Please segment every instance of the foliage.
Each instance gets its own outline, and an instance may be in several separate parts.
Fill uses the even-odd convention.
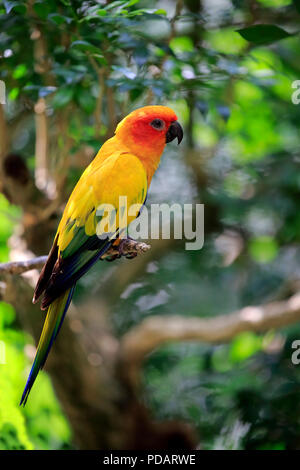
[[[0,193],[0,212],[1,216],[0,237],[0,262],[4,262],[8,261],[9,257],[9,249],[7,245],[7,239],[12,235],[14,226],[19,219],[20,213],[17,207],[10,205],[4,196]]]
[[[24,372],[28,373],[30,361],[23,353],[30,348],[31,340],[15,326],[15,313],[12,307],[4,302],[0,302],[0,335],[1,353],[0,368],[0,389],[1,393],[0,408],[0,449],[31,449],[35,448],[46,449],[67,447],[70,440],[70,431],[56,400],[48,377],[42,373],[39,382],[39,391],[34,394],[34,398],[25,410],[19,407],[20,391],[24,384],[25,376]]]
[[[52,142],[50,150],[49,178],[61,172],[58,156],[68,159],[65,190],[68,195],[84,165],[76,156],[86,148],[91,148],[93,154],[111,133],[119,119],[133,109],[147,103],[168,104],[174,108],[185,127],[185,150],[178,156],[178,150],[168,149],[151,189],[148,202],[205,202],[207,216],[204,248],[198,252],[183,251],[183,246],[172,246],[165,256],[149,264],[147,272],[130,285],[113,304],[115,329],[121,334],[150,314],[174,313],[207,317],[283,297],[295,280],[299,279],[299,131],[300,107],[291,103],[292,82],[300,77],[299,52],[299,2],[286,0],[249,2],[184,1],[174,17],[174,7],[182,2],[114,1],[39,0],[34,2],[4,1],[0,8],[0,79],[5,81],[8,93],[7,118],[13,130],[12,149],[23,155],[32,171],[38,163],[34,158],[34,107],[38,100],[45,99]],[[298,447],[300,369],[291,364],[291,341],[299,336],[299,328],[295,326],[279,333],[269,332],[261,336],[250,333],[237,337],[228,345],[168,345],[151,355],[144,370],[145,399],[157,417],[182,418],[195,424],[203,448],[284,449]],[[70,443],[70,432],[59,410],[47,377],[43,374],[25,412],[15,405],[24,381],[25,346],[30,340],[20,330],[8,305],[1,305],[1,334],[14,367],[9,369],[1,365],[0,448],[60,448]],[[0,198],[0,261],[7,261],[8,249],[5,245],[21,212]],[[84,299],[87,287],[111,266],[98,265],[79,285],[75,301]]]

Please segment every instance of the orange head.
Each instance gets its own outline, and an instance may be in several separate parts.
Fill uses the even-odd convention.
[[[133,111],[120,122],[116,129],[116,137],[122,141],[130,151],[139,157],[144,164],[151,180],[151,178],[159,163],[160,158],[166,144],[177,138],[179,143],[182,141],[183,133],[181,126],[177,121],[177,117],[173,110],[165,106],[155,106],[146,106]]]

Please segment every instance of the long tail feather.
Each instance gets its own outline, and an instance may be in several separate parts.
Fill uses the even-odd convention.
[[[25,406],[30,392],[40,369],[44,366],[46,360],[54,340],[57,336],[72,298],[75,286],[75,285],[65,292],[50,305],[48,309],[46,318],[38,345],[36,355],[20,402],[20,405]]]

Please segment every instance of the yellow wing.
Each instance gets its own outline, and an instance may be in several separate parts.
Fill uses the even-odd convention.
[[[147,193],[147,177],[145,169],[141,162],[134,154],[116,152],[98,164],[97,158],[87,167],[74,189],[65,208],[50,255],[41,275],[35,294],[36,300],[45,289],[42,308],[46,308],[55,299],[74,284],[110,246],[112,242],[129,223],[136,218],[142,205],[145,201]]]

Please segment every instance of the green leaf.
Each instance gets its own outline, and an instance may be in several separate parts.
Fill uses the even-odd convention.
[[[106,7],[106,10],[110,10],[117,7],[121,6],[125,6],[126,3],[124,1],[120,0],[117,0],[113,2],[108,4]]]
[[[179,53],[187,52],[191,52],[194,50],[194,46],[192,40],[187,36],[181,36],[179,37],[173,38],[170,42],[170,47],[174,53],[178,54]]]
[[[72,18],[61,15],[57,13],[52,13],[48,15],[48,19],[54,23],[58,25],[60,25],[66,23],[68,24],[72,22]]]
[[[260,24],[254,25],[249,27],[238,30],[237,31],[243,38],[249,42],[260,45],[263,44],[267,44],[289,37],[293,35],[275,25]]]
[[[127,4],[125,4],[127,8],[136,4],[139,3],[140,0],[129,0],[129,1],[125,3]]]
[[[80,88],[77,93],[76,96],[76,100],[80,106],[87,114],[91,114],[94,111],[96,103],[95,99],[92,95],[90,89]]]
[[[100,52],[99,48],[95,46],[87,41],[81,40],[77,40],[79,41],[74,41],[71,45],[71,47],[83,52],[88,52],[93,53],[98,55],[96,56],[101,56],[102,58],[102,54]]]
[[[158,9],[154,11],[154,14],[159,15],[161,15],[166,16],[167,14],[166,10],[162,9]]]
[[[283,7],[288,6],[291,4],[291,0],[257,0],[259,3],[265,7],[274,8],[279,8]]]
[[[69,86],[70,87],[61,87],[56,93],[52,101],[52,104],[54,108],[61,108],[65,106],[72,100],[74,92],[73,88]]]
[[[5,8],[7,14],[9,14],[13,8],[17,5],[18,5],[18,2],[16,1],[10,1],[4,0],[4,4]]]
[[[9,304],[3,301],[0,301],[0,324],[2,327],[2,329],[4,325],[8,325],[12,324],[15,319],[15,311],[13,307]]]
[[[50,7],[48,3],[43,1],[39,1],[34,3],[33,8],[36,14],[41,18],[45,20],[47,17],[50,11]]]
[[[20,89],[16,87],[15,87],[11,89],[8,96],[10,97],[8,98],[12,101],[16,100],[19,95],[20,91]]]
[[[98,9],[97,11],[97,15],[100,16],[105,16],[107,15],[107,11],[104,9]]]
[[[12,1],[4,0],[4,4],[7,15],[8,14],[12,12],[12,10],[20,14],[24,14],[26,11],[26,6],[22,3],[18,1]]]
[[[13,78],[17,80],[25,76],[27,72],[27,68],[25,64],[19,64],[15,69],[12,74]]]
[[[235,362],[243,361],[256,353],[261,350],[262,344],[262,339],[253,332],[243,332],[236,336],[233,341],[230,347],[230,355],[231,359]]]
[[[278,252],[278,245],[275,239],[269,236],[259,236],[250,240],[249,244],[249,248],[250,254],[254,260],[260,263],[267,263],[273,260],[277,256]]]

